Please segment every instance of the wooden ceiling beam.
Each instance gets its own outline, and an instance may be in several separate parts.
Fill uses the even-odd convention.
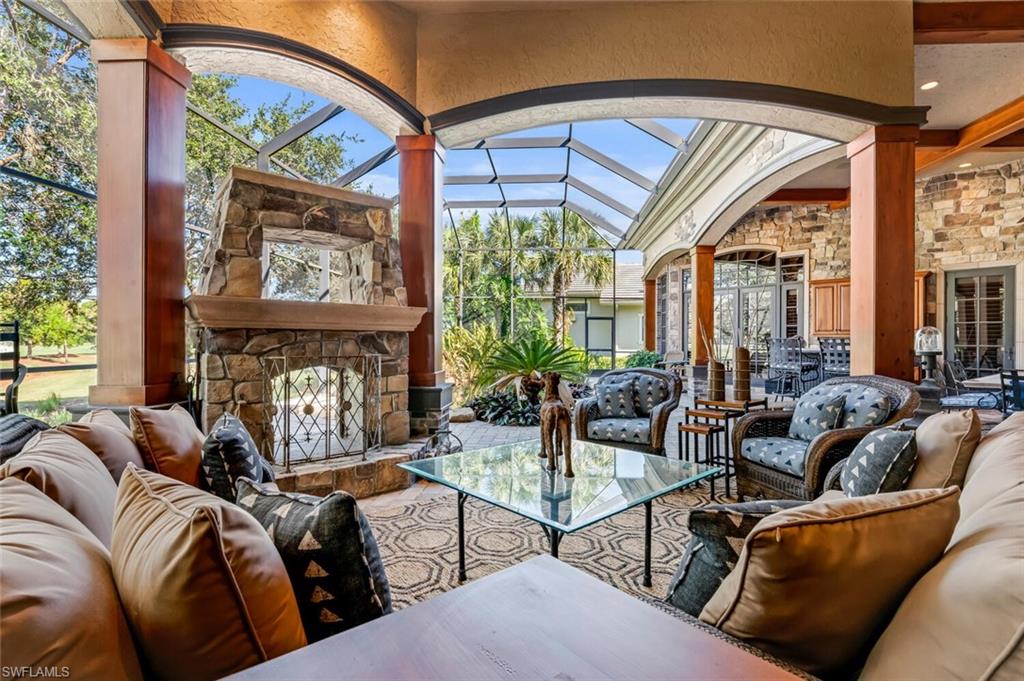
[[[918,173],[963,154],[997,142],[1010,135],[1024,129],[1024,95],[974,121],[958,131],[957,140],[955,146],[932,148],[918,148],[916,155],[916,169]]]
[[[914,2],[914,44],[967,44],[1024,42],[1024,1],[927,3]]]
[[[812,187],[808,188],[781,188],[763,200],[761,204],[828,204],[832,207],[837,206],[842,207],[842,204],[848,204],[849,198],[849,188],[821,187]]]

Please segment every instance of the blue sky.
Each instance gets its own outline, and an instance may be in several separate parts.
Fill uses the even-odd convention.
[[[564,173],[567,168],[573,176],[635,211],[639,211],[648,197],[647,191],[584,157],[566,149],[534,149],[530,150],[494,150],[491,155],[498,174],[515,174]],[[600,120],[575,123],[573,129],[574,137],[655,182],[659,180],[674,156],[672,148],[622,120]],[[392,144],[389,138],[364,120],[347,110],[312,133],[355,135],[359,141],[347,143],[347,156],[352,165],[357,165]],[[507,199],[560,198],[567,193],[569,199],[601,215],[624,231],[629,225],[630,219],[572,187],[567,190],[560,184],[504,185]],[[252,110],[263,103],[274,103],[291,94],[292,102],[311,101],[315,109],[328,104],[326,99],[279,83],[240,76],[233,93]],[[493,171],[484,151],[452,149],[448,151],[445,175],[489,175]],[[360,184],[363,189],[387,196],[398,194],[397,159],[393,159],[362,178]],[[501,199],[496,185],[447,186],[445,196],[450,200]],[[505,137],[541,136],[568,136],[569,125],[554,125],[511,133]],[[660,123],[686,138],[696,125],[696,121],[685,119],[656,119]],[[622,252],[621,262],[640,262],[640,253]]]

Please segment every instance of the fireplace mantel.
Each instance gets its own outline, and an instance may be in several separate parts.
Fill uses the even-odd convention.
[[[409,332],[416,328],[427,308],[406,306],[294,301],[243,297],[194,295],[186,298],[185,304],[192,322],[210,329],[274,329],[359,331],[363,332],[382,331]]]

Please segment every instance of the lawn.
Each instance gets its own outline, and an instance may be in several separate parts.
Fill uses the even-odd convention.
[[[86,400],[88,393],[88,387],[96,383],[96,369],[58,371],[39,373],[29,373],[19,389],[19,402],[22,407],[31,407],[31,403],[46,399],[52,394],[56,394],[65,402]],[[0,386],[0,390],[7,386],[7,382],[2,382]]]

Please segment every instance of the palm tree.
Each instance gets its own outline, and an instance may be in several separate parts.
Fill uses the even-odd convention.
[[[568,339],[570,322],[567,314],[565,296],[574,281],[579,277],[599,289],[609,283],[612,277],[612,261],[604,254],[591,252],[587,249],[608,249],[608,245],[585,220],[572,211],[545,210],[539,214],[534,233],[522,235],[523,247],[539,247],[543,250],[534,251],[529,264],[524,264],[523,273],[536,283],[552,283],[552,326],[554,338],[563,346]]]

